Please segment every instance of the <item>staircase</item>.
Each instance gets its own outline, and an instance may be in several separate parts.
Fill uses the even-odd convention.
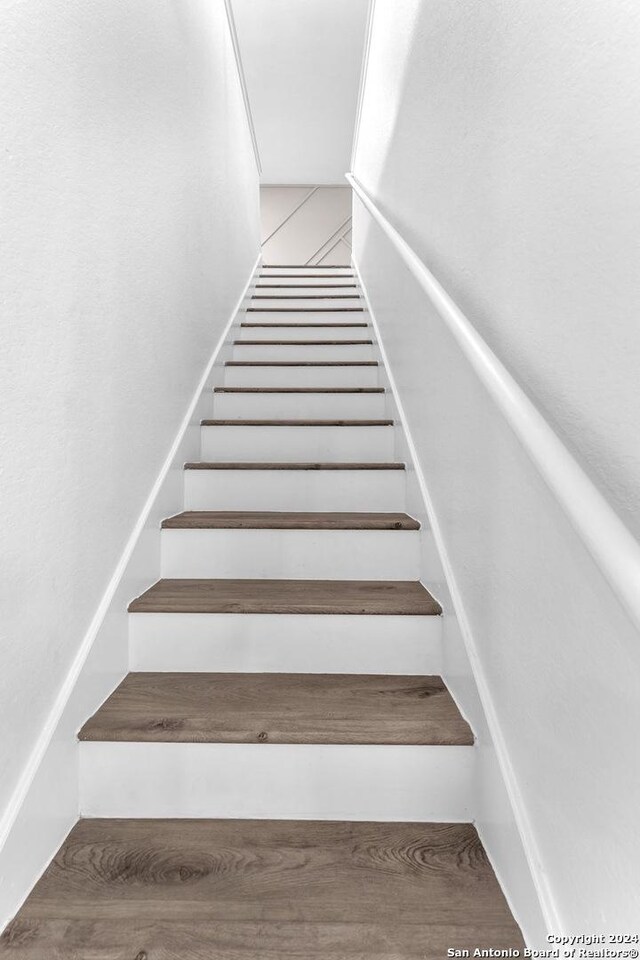
[[[213,390],[211,418],[202,421],[201,461],[184,465],[184,512],[163,521],[160,580],[130,604],[130,673],[80,731],[81,819],[0,941],[0,954],[18,958],[138,960],[232,958],[359,960],[446,957],[447,948],[522,948],[522,940],[473,825],[474,737],[441,678],[441,608],[419,581],[421,555],[429,534],[406,512],[405,467],[396,457],[399,429],[372,327],[352,271],[342,267],[264,266],[249,306],[232,329],[233,354],[224,367],[224,383]]]

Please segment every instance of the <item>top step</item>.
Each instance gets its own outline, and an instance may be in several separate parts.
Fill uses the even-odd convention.
[[[350,265],[338,264],[268,264],[264,263],[260,266],[264,269],[313,269],[328,270],[332,269],[345,270],[351,270]]]

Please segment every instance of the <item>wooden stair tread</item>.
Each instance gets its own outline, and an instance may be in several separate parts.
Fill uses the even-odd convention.
[[[357,744],[473,746],[473,735],[440,677],[262,673],[161,673],[129,673],[96,713],[84,725],[79,734],[80,741],[239,743]]]
[[[377,361],[226,361],[224,365],[234,367],[376,367],[379,365]]]
[[[324,284],[312,283],[300,285],[265,283],[255,283],[255,289],[287,289],[294,290],[299,287],[303,289],[353,289],[357,287],[356,283],[346,283]],[[270,279],[281,279],[277,275],[267,278]]]
[[[281,269],[285,268],[302,269],[338,269],[351,270],[350,265],[342,264],[311,264],[307,263],[285,264],[276,263],[272,264],[263,262],[260,266],[261,269]]]
[[[371,512],[367,513],[349,512],[295,512],[273,511],[184,511],[162,521],[162,528],[169,529],[254,529],[309,530],[370,530],[383,531],[394,530],[413,531],[421,529],[419,522],[405,513],[397,513]]]
[[[360,294],[278,294],[274,295],[262,294],[258,294],[251,297],[252,300],[270,300],[274,299],[278,300],[291,299],[305,300],[322,299],[360,299]]]
[[[269,280],[274,279],[319,279],[321,278],[326,280],[335,279],[354,279],[353,274],[325,274],[321,275],[313,274],[300,274],[296,273],[292,274],[285,274],[279,273],[277,274],[261,274],[259,279],[265,279]]]
[[[393,426],[393,419],[360,419],[324,419],[202,419],[201,426],[253,426],[300,427],[386,427]]]
[[[398,462],[371,462],[367,463],[359,462],[269,462],[265,461],[251,462],[238,461],[228,462],[219,462],[200,461],[184,463],[184,469],[191,470],[312,470],[320,471],[325,470],[333,471],[350,470],[406,470],[405,464]]]
[[[326,323],[296,322],[285,321],[280,322],[241,322],[240,328],[253,328],[272,329],[281,327],[286,328],[312,328],[322,330],[330,330],[336,328],[366,328],[370,325],[365,322],[358,322],[350,323],[346,322]]]
[[[368,339],[346,340],[281,340],[260,340],[238,339],[233,341],[233,345],[248,346],[315,346],[319,346],[372,345],[374,340]]]
[[[381,394],[385,393],[385,388],[381,387],[355,387],[351,388],[347,387],[225,387],[220,386],[212,388],[214,393],[252,393],[287,394],[291,393],[298,394]]]
[[[238,579],[161,579],[129,604],[129,612],[205,613],[315,614],[338,615],[398,615],[429,616],[442,614],[440,605],[419,581],[361,581]]]
[[[82,819],[76,824],[3,937],[1,951],[18,960],[83,957],[183,960],[230,957],[240,960],[312,958],[318,960],[443,960],[448,946],[464,948],[523,948],[523,941],[472,823],[395,823],[244,820]]]
[[[327,312],[365,312],[365,307],[344,307],[340,306],[320,307],[264,307],[247,307],[245,312],[253,312],[268,313],[266,312],[280,313],[293,312],[291,313],[310,312],[314,312],[318,313]]]

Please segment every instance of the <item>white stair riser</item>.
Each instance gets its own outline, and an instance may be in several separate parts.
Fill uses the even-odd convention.
[[[353,362],[375,360],[373,345],[363,344],[314,344],[302,345],[297,344],[261,344],[257,345],[239,344],[234,345],[232,351],[232,360],[245,361],[348,361]]]
[[[300,310],[296,309],[288,310],[277,309],[271,310],[262,308],[246,310],[242,317],[242,322],[302,322],[325,323],[348,322],[369,322],[369,313],[365,310],[337,310],[333,309],[311,310]]]
[[[278,276],[284,276],[287,280],[294,279],[306,280],[310,277],[317,277],[327,282],[338,277],[342,278],[348,277],[351,282],[355,282],[354,273],[352,268],[344,266],[336,266],[335,268],[329,269],[308,266],[301,266],[292,268],[286,267],[266,267],[261,270],[259,277],[261,282],[271,277]]]
[[[473,818],[471,802],[476,751],[473,747],[265,744],[86,743],[80,743],[80,815],[87,817],[164,817],[251,818],[401,821],[467,821]]]
[[[303,310],[314,307],[329,308],[333,310],[342,307],[364,307],[364,302],[353,291],[346,297],[330,297],[326,295],[316,296],[297,296],[293,298],[281,297],[277,299],[252,299],[248,305],[255,308],[275,308],[288,309],[297,308]],[[353,299],[354,295],[358,298]]]
[[[265,327],[234,327],[231,332],[234,339],[245,340],[285,340],[289,339],[302,340],[330,339],[336,340],[373,339],[373,329],[369,326],[339,326],[327,324],[320,324],[316,326],[304,327],[285,326],[276,324],[271,324]]]
[[[442,617],[297,614],[221,614],[129,613],[130,668],[135,671],[200,672],[268,672],[421,675],[441,675],[442,669]]]
[[[186,470],[184,474],[185,496],[185,510],[210,510],[353,511],[403,511],[406,507],[406,471],[396,470],[290,470]]]
[[[223,578],[412,580],[418,579],[420,572],[420,535],[418,531],[327,530],[260,530],[242,529],[192,530],[164,529],[161,533],[161,576],[169,578]]]
[[[350,296],[359,295],[358,286],[350,286],[354,281],[348,277],[331,281],[327,280],[323,282],[321,278],[314,278],[308,280],[271,277],[263,278],[260,282],[267,285],[258,287],[251,294],[252,298],[265,296],[282,298],[286,298],[298,296],[303,297]]]
[[[385,418],[385,394],[277,393],[247,393],[241,394],[215,393],[213,401],[213,417],[220,419],[253,419],[258,418],[293,419],[297,417],[313,419],[374,419]]]
[[[270,366],[261,367],[251,366],[224,366],[224,386],[317,387],[347,387],[378,386],[379,368],[375,366]]]
[[[254,323],[265,324],[265,328],[242,328],[239,324],[230,331],[234,334],[237,330],[252,329],[281,329],[284,324],[310,323],[314,326],[309,328],[286,327],[289,332],[301,329],[309,329],[315,331],[314,337],[324,337],[323,330],[327,331],[327,336],[340,324],[351,324],[355,323],[366,324],[366,327],[355,328],[351,327],[344,329],[368,330],[367,337],[372,330],[368,313],[360,313],[332,316],[322,313],[291,315],[280,312],[270,314],[261,313],[255,316],[249,313],[243,315],[241,323]]]
[[[264,460],[274,462],[326,461],[331,462],[361,461],[366,462],[381,462],[393,460],[394,440],[393,426],[352,427],[326,426],[231,426],[202,426],[201,431],[201,451],[203,461],[237,461],[250,462]]]

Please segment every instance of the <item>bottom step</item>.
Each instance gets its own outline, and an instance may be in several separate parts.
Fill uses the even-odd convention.
[[[468,824],[154,820],[98,820],[82,820],[72,831],[18,915],[0,939],[0,955],[22,960],[90,957],[99,960],[194,960],[205,957],[209,960],[308,960],[443,960],[448,947],[522,949],[524,944],[473,825]]]

